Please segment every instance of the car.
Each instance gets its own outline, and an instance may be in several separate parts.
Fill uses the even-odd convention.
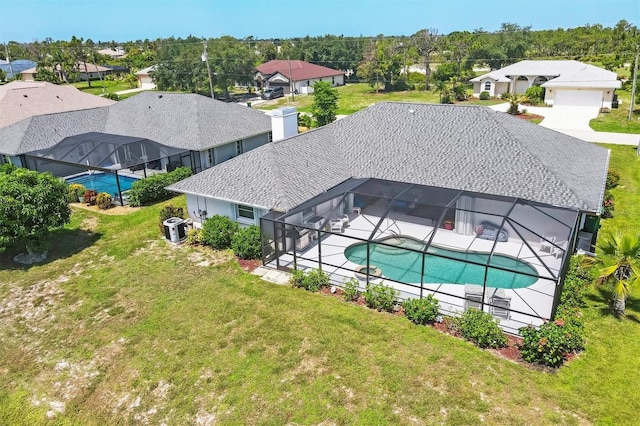
[[[284,89],[281,87],[273,87],[275,88],[271,88],[267,89],[262,93],[261,98],[265,100],[273,99],[281,97],[285,96],[284,95]]]

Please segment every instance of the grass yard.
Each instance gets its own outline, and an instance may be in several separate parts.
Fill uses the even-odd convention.
[[[86,93],[96,95],[100,95],[104,93],[111,93],[120,91],[127,90],[134,88],[128,83],[121,81],[107,80],[99,81],[101,80],[91,81],[91,87],[89,87],[88,82],[84,81],[73,83],[73,86]],[[103,84],[105,89],[103,92]]]
[[[628,117],[630,101],[630,93],[622,90],[615,90],[622,102],[618,109],[612,109],[607,113],[600,113],[598,117],[590,121],[590,126],[594,131],[623,133],[640,134],[640,107],[636,105],[634,108],[631,121],[628,121]]]
[[[619,320],[611,316],[603,294],[594,289],[585,310],[588,350],[556,372],[539,371],[499,358],[468,343],[427,327],[414,326],[406,318],[375,312],[328,297],[265,282],[240,270],[230,253],[165,243],[157,226],[158,212],[165,203],[118,217],[80,209],[73,213],[71,224],[51,237],[51,258],[41,266],[19,267],[10,260],[12,252],[0,256],[0,424],[25,425],[50,424],[68,425],[137,424],[482,424],[635,424],[640,400],[633,397],[640,384],[640,288],[627,303],[627,317]],[[638,157],[613,145],[611,164],[625,176],[616,190],[616,218],[604,221],[603,229],[626,228],[634,213],[620,205],[634,201],[640,181]],[[169,202],[184,207],[183,196]]]
[[[437,93],[433,91],[412,91],[390,92],[388,93],[381,91],[377,93],[371,86],[365,83],[359,83],[336,87],[339,95],[338,115],[349,115],[361,110],[373,104],[386,101],[405,102],[439,103],[439,98]],[[291,96],[287,96],[262,105],[256,105],[260,109],[273,109],[285,106],[293,106],[297,108],[299,112],[310,112],[313,101],[313,95],[295,95],[295,102],[291,102]],[[459,103],[464,104],[493,105],[502,101],[482,101],[475,99]]]

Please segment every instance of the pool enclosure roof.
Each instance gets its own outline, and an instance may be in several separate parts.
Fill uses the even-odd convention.
[[[133,166],[155,161],[185,152],[184,149],[170,147],[145,138],[94,132],[67,137],[55,146],[26,153],[25,155],[62,163],[75,164],[94,169],[122,170]]]

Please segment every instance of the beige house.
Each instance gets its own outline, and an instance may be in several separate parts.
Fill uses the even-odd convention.
[[[593,106],[611,108],[615,89],[620,88],[622,83],[617,79],[617,74],[592,65],[585,64],[574,60],[525,60],[474,78],[469,81],[473,83],[473,95],[478,98],[482,92],[488,92],[491,97],[497,97],[505,93],[525,93],[527,89],[533,86],[540,86],[545,88],[545,103],[549,105],[568,106]]]
[[[94,80],[105,77],[105,76],[113,71],[111,68],[101,66],[88,63],[77,63],[74,68],[79,72],[78,79],[81,80]],[[37,71],[37,67],[33,67],[25,70],[21,72],[23,82],[24,81],[36,81]]]
[[[155,84],[151,75],[157,68],[157,65],[154,65],[143,69],[135,73],[138,80],[138,87],[145,89],[156,89],[156,84]]]

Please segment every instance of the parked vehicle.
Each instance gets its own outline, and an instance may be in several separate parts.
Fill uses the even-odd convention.
[[[265,90],[262,95],[261,94],[262,99],[266,100],[278,98],[284,96],[284,89],[281,87],[273,87],[275,88],[270,88]]]

